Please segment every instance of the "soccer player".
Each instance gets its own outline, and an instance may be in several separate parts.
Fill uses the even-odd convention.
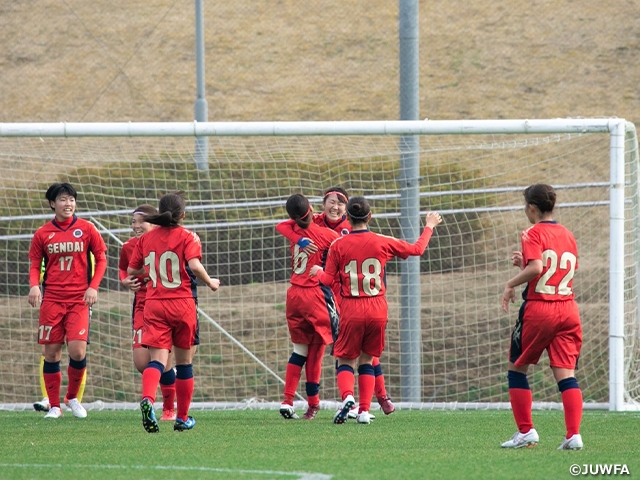
[[[372,215],[370,205],[364,197],[352,197],[347,204],[347,215],[353,229],[351,233],[334,241],[329,250],[325,271],[319,266],[311,267],[311,275],[317,275],[321,283],[331,286],[338,278],[342,298],[340,302],[341,315],[339,335],[334,345],[334,355],[338,358],[337,381],[342,400],[342,406],[334,416],[333,422],[340,425],[347,420],[349,412],[354,404],[355,368],[358,363],[359,409],[357,422],[363,424],[371,423],[369,411],[375,382],[372,361],[373,357],[379,357],[384,349],[386,324],[388,319],[388,307],[386,299],[385,264],[395,256],[405,259],[412,255],[419,256],[424,252],[434,229],[443,220],[437,212],[427,212],[425,229],[414,244],[388,236],[378,234],[370,231],[368,225]]]
[[[333,343],[332,323],[338,324],[338,313],[333,293],[330,287],[319,284],[317,279],[309,276],[310,268],[314,265],[322,265],[332,241],[340,236],[334,231],[317,225],[312,220],[312,209],[306,197],[300,194],[294,194],[287,199],[286,206],[290,219],[280,224],[276,228],[281,227],[285,223],[292,227],[294,233],[312,241],[317,248],[315,253],[309,254],[303,251],[296,241],[291,240],[290,248],[292,259],[291,285],[287,291],[286,308],[286,317],[291,340],[293,344],[293,351],[287,363],[285,379],[284,398],[280,408],[280,414],[286,419],[299,419],[293,408],[293,400],[301,375],[302,366],[305,368],[308,408],[302,418],[306,420],[314,419],[320,408],[319,390],[323,356],[327,345]]]
[[[97,290],[107,268],[106,246],[101,236],[93,224],[75,216],[77,192],[69,183],[55,183],[49,187],[45,196],[55,214],[54,219],[39,228],[35,233],[29,250],[30,268],[29,279],[31,288],[28,297],[29,304],[33,307],[40,306],[38,336],[38,343],[44,346],[43,374],[50,406],[45,418],[57,419],[63,415],[60,405],[61,374],[60,365],[63,345],[66,341],[69,356],[67,398],[69,407],[76,418],[85,418],[87,414],[77,397],[86,369],[86,348],[88,340],[91,308],[97,300]],[[40,283],[41,266],[44,258],[45,271],[41,292]],[[93,275],[90,258],[92,253],[95,259]]]
[[[349,197],[347,191],[339,186],[332,186],[324,191],[322,203],[323,209],[321,213],[313,214],[313,220],[317,225],[327,227],[342,235],[347,235],[352,229],[346,214],[346,208]],[[381,408],[385,415],[389,415],[396,410],[387,392],[383,371],[378,357],[374,357],[372,363],[374,369],[375,383],[374,393]],[[298,233],[293,231],[291,224],[284,222],[277,227],[279,232],[292,241],[297,242],[305,253],[313,253],[316,247],[311,239],[301,237]],[[340,302],[339,283],[332,287],[337,302]],[[355,407],[349,414],[350,418],[357,418],[357,411]],[[374,414],[370,414],[371,419],[375,418]]]
[[[154,215],[158,213],[157,209],[151,205],[144,204],[137,207],[132,214],[132,229],[135,236],[124,243],[121,249],[119,261],[119,278],[124,287],[134,292],[134,299],[132,313],[132,323],[133,337],[132,344],[134,365],[141,374],[150,361],[149,351],[141,343],[143,324],[143,317],[147,288],[148,276],[138,276],[128,275],[127,270],[132,253],[140,237],[156,226],[145,221],[145,215]],[[160,387],[163,399],[163,411],[160,420],[165,421],[175,421],[176,417],[174,403],[176,395],[175,384],[176,375],[172,365],[172,354],[169,354],[169,365],[165,366],[165,370],[160,378]]]
[[[142,400],[140,404],[143,426],[148,433],[157,433],[159,429],[153,406],[159,381],[168,362],[170,352],[173,348],[176,366],[176,382],[177,412],[174,430],[179,431],[192,429],[195,425],[195,419],[188,415],[194,389],[194,382],[192,362],[198,328],[196,278],[215,292],[220,284],[218,279],[210,277],[201,263],[202,249],[199,235],[181,226],[185,215],[185,202],[182,191],[164,195],[159,202],[159,214],[145,217],[145,221],[158,226],[140,237],[130,259],[128,274],[136,276],[145,275],[149,277],[144,314],[144,323],[141,343],[149,349],[150,360],[142,375]]]
[[[536,364],[545,349],[548,353],[551,367],[562,398],[567,435],[558,449],[579,450],[584,446],[579,432],[583,406],[582,394],[575,376],[575,371],[582,344],[582,332],[578,306],[575,301],[572,287],[574,274],[578,266],[576,242],[572,232],[552,219],[557,194],[551,186],[544,184],[534,184],[524,190],[525,207],[524,212],[532,226],[521,234],[522,252],[513,252],[512,264],[522,270],[506,283],[502,297],[502,309],[508,313],[509,304],[515,301],[515,287],[526,284],[522,295],[524,299],[511,338],[507,376],[511,406],[518,430],[511,439],[501,444],[505,448],[518,448],[534,446],[540,440],[532,421],[532,395],[527,378],[528,365]]]
[[[50,406],[47,390],[45,383],[43,369],[45,357],[44,350],[44,346],[42,346],[39,367],[39,382],[42,395],[42,400],[34,402],[33,405],[34,410],[44,412],[49,412]],[[87,373],[85,368],[83,377],[77,396],[78,402],[82,403],[82,398],[86,384],[86,379]],[[45,268],[44,257],[41,263],[41,268],[39,280],[40,285],[43,281],[45,272]],[[95,262],[92,254],[91,256],[92,276],[94,271],[93,268]],[[68,403],[68,400],[65,395],[64,403]]]

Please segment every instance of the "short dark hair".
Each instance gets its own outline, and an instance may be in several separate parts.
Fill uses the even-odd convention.
[[[347,214],[352,225],[355,222],[362,222],[367,220],[369,215],[371,212],[370,204],[368,202],[364,197],[360,196],[356,197],[352,197],[348,202],[347,207]]]
[[[186,204],[183,191],[179,191],[172,193],[163,195],[160,199],[159,203],[158,214],[145,216],[145,221],[152,224],[163,226],[178,226],[186,209]]]
[[[292,194],[287,200],[286,205],[286,209],[289,216],[292,219],[302,228],[307,228],[310,224],[312,220],[310,204],[307,198],[301,194]]]
[[[555,206],[556,198],[556,193],[552,186],[545,184],[535,184],[526,188],[523,193],[526,203],[536,206],[540,211],[542,213],[547,213],[552,212]]]
[[[55,202],[57,198],[61,195],[66,194],[71,195],[75,199],[77,199],[77,192],[71,184],[67,183],[53,183],[48,189],[45,194],[45,198],[50,202]],[[54,209],[49,202],[49,206],[54,210]]]

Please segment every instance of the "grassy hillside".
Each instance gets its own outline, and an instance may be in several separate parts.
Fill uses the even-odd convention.
[[[590,116],[619,116],[637,122],[640,118],[638,86],[640,38],[640,13],[635,2],[564,2],[509,0],[474,2],[436,0],[420,3],[420,116],[434,119],[539,118]],[[0,37],[3,47],[0,57],[0,121],[192,121],[195,92],[194,3],[157,0],[143,2],[66,0],[34,0],[0,3]],[[259,2],[240,0],[233,2],[205,2],[206,86],[210,121],[291,120],[398,119],[398,2],[362,2],[357,0],[301,2],[290,0]]]

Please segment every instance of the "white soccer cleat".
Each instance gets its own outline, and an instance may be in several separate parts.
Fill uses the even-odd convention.
[[[358,417],[358,407],[356,406],[350,410],[347,416],[348,419],[357,419]],[[369,413],[369,418],[370,420],[374,420],[376,418],[375,415],[370,412]]]
[[[333,418],[333,424],[343,424],[347,421],[349,412],[355,404],[355,400],[352,395],[348,395],[344,400],[340,408],[336,413]]]
[[[79,418],[85,418],[87,417],[87,413],[83,406],[80,403],[77,399],[72,399],[68,401],[67,405],[71,410],[74,417]]]
[[[529,448],[537,445],[539,441],[539,437],[536,430],[532,428],[530,431],[524,434],[519,432],[519,431],[515,433],[511,439],[501,444],[502,448]]]
[[[290,419],[295,420],[299,419],[299,417],[295,412],[294,407],[288,404],[284,403],[282,403],[279,410],[282,417],[286,419]]]
[[[359,413],[357,417],[357,423],[360,424],[370,424],[371,422],[371,416],[368,411],[364,411],[360,413]]]
[[[33,407],[35,411],[48,412],[50,408],[49,398],[45,397],[40,401],[38,401],[33,403]]]
[[[58,407],[51,407],[48,412],[44,417],[44,418],[48,418],[57,419],[63,416],[63,414],[62,410]]]
[[[558,450],[579,450],[583,448],[583,442],[580,434],[574,434],[568,439],[565,438],[562,443],[558,448]]]

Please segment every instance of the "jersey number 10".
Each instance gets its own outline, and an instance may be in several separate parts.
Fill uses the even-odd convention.
[[[153,289],[157,287],[158,279],[164,288],[173,289],[180,287],[181,283],[179,265],[180,267],[180,260],[177,254],[172,251],[165,251],[160,255],[158,263],[158,269],[156,269],[156,251],[151,251],[144,260],[145,266],[149,266],[149,278]]]

